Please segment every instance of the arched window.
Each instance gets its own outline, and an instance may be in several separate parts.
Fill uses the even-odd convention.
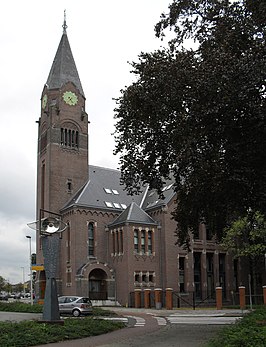
[[[75,145],[78,149],[79,145],[79,133],[80,132],[76,131],[76,140]]]
[[[67,226],[67,231],[66,229],[67,238],[67,244],[66,242],[67,248],[67,262],[70,262],[71,258],[71,246],[70,231],[70,225],[68,221]]]
[[[64,145],[64,130],[65,129],[61,128],[61,132],[60,143],[62,145]]]
[[[134,232],[134,249],[135,253],[138,253],[139,251],[139,233],[138,229],[135,229]]]
[[[64,129],[64,146],[67,146],[67,129]]]
[[[79,132],[77,131],[65,128],[61,128],[60,138],[60,142],[61,146],[68,147],[75,149],[79,148]]]
[[[112,239],[113,251],[113,255],[115,255],[116,251],[116,239],[115,235],[116,235],[115,231],[112,231]]]
[[[141,230],[141,250],[142,254],[145,254],[145,230]]]
[[[121,230],[120,229],[119,234],[120,238],[119,236],[120,242],[120,252],[122,255],[123,251],[123,230]]]
[[[153,230],[143,229],[134,229],[134,251],[135,255],[136,253],[144,255],[152,255],[154,252],[154,239]]]
[[[151,255],[153,251],[152,238],[152,232],[150,229],[148,232],[148,254]]]
[[[71,146],[74,147],[75,147],[75,132],[76,131],[72,130],[71,137]]]
[[[68,146],[71,147],[71,134],[72,132],[69,128],[68,133]]]
[[[88,225],[88,255],[89,257],[93,257],[94,255],[95,250],[94,247],[94,235],[95,237],[94,233],[95,233],[94,227],[94,223],[90,222]]]

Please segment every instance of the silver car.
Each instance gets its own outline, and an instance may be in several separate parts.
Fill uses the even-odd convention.
[[[82,314],[91,314],[92,312],[92,304],[89,298],[88,297],[68,296],[62,296],[58,298],[59,307],[59,311],[62,315],[62,313],[71,314],[75,317],[77,317],[81,315]]]

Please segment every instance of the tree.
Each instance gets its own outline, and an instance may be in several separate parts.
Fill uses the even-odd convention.
[[[264,216],[258,211],[254,212],[250,211],[245,217],[237,219],[229,226],[225,230],[225,234],[222,240],[222,244],[226,249],[234,254],[238,258],[243,256],[248,257],[255,260],[257,256],[258,257],[264,256],[266,253],[266,221]]]
[[[220,237],[224,228],[233,220],[244,215],[249,208],[266,213],[266,157],[265,153],[266,57],[265,39],[266,27],[266,0],[260,1],[255,7],[253,1],[205,0],[174,0],[169,6],[169,13],[161,15],[161,20],[155,27],[157,37],[163,37],[167,28],[173,29],[175,36],[166,48],[150,53],[140,53],[138,62],[132,62],[132,72],[137,78],[133,84],[121,91],[121,96],[116,100],[117,106],[115,110],[116,128],[115,134],[116,146],[114,153],[120,155],[120,166],[122,174],[122,180],[131,194],[138,192],[142,184],[149,184],[150,188],[156,188],[161,195],[164,180],[170,177],[174,179],[178,202],[174,214],[177,225],[178,241],[179,245],[189,244],[188,230],[197,230],[200,219],[204,218],[210,228]],[[192,38],[197,46],[192,49],[185,49],[186,40]]]
[[[236,219],[231,225],[227,227],[225,231],[225,235],[222,240],[222,245],[225,249],[229,251],[237,258],[244,257],[248,259],[250,268],[249,267],[249,272],[252,276],[253,280],[253,290],[256,290],[256,275],[255,277],[256,270],[259,266],[260,262],[264,268],[263,260],[266,255],[266,218],[258,211],[255,212],[250,210],[246,216],[242,218]]]
[[[13,292],[18,293],[22,293],[24,290],[24,284],[20,282],[20,283],[13,285]]]
[[[5,288],[5,281],[6,283],[5,279],[1,276],[0,277],[0,292],[4,290]]]
[[[4,289],[7,293],[11,293],[12,291],[12,284],[10,282],[6,281]]]

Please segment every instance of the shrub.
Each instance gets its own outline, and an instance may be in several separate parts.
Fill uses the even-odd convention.
[[[13,312],[17,312],[36,313],[42,313],[43,307],[43,306],[38,304],[30,305],[30,304],[17,301],[13,302],[7,302],[9,303],[0,302],[0,311]]]
[[[266,309],[263,305],[254,311],[246,315],[240,320],[235,324],[225,328],[220,331],[217,337],[209,342],[206,347],[266,347]]]
[[[39,344],[46,344],[66,340],[82,338],[106,333],[124,327],[123,323],[102,320],[91,317],[86,317],[84,318],[68,318],[64,320],[64,325],[40,323],[36,321],[24,321],[19,323],[5,322],[0,322],[0,347],[24,347],[35,346]]]

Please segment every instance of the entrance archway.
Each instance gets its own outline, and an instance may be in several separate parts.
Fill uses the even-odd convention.
[[[106,300],[107,298],[107,285],[106,278],[107,280],[107,275],[105,271],[101,269],[93,269],[89,274],[89,296],[91,300]]]

